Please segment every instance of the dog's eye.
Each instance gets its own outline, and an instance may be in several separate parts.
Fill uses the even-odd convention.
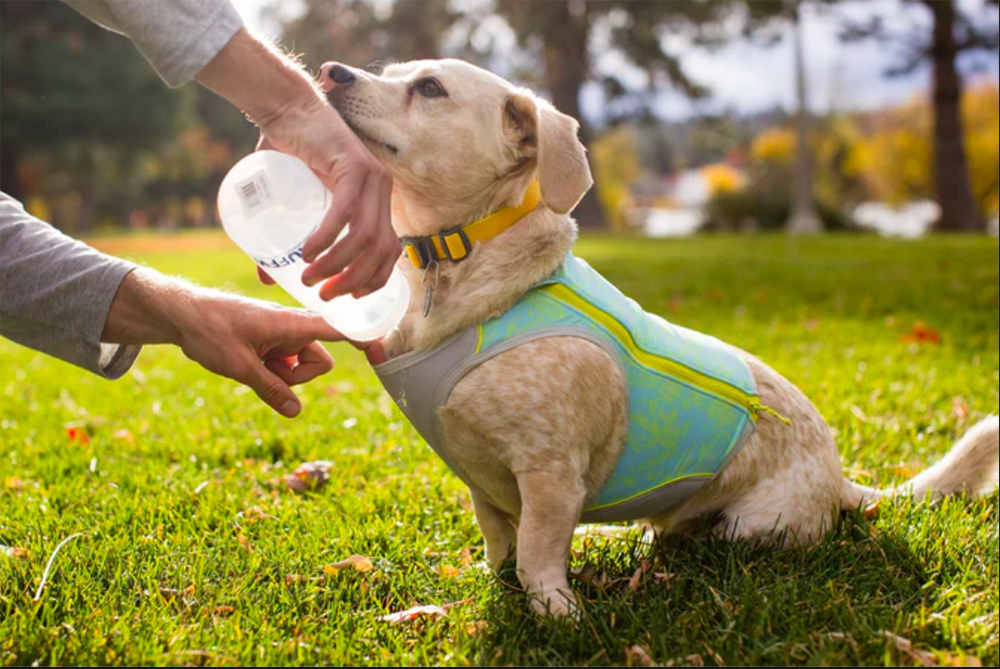
[[[426,78],[417,82],[414,89],[422,96],[428,98],[435,98],[446,97],[448,94],[441,84],[435,78]]]

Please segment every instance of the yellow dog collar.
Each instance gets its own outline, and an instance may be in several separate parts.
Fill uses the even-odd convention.
[[[469,256],[475,243],[484,243],[493,239],[517,223],[536,209],[541,201],[540,183],[536,179],[529,186],[520,205],[507,207],[487,217],[465,226],[455,227],[430,236],[420,237],[402,237],[401,241],[411,263],[418,269],[423,269],[435,263],[447,260],[454,262],[460,262]]]

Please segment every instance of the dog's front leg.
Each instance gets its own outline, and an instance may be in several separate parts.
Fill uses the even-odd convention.
[[[516,475],[522,502],[522,510],[517,537],[517,570],[520,581],[531,597],[533,608],[542,615],[564,616],[572,613],[576,605],[576,600],[570,588],[567,576],[569,558],[574,531],[579,521],[586,495],[585,486],[579,477],[562,475],[554,472],[537,470]]]
[[[502,511],[498,509],[481,493],[470,489],[475,515],[485,541],[486,556],[489,563],[495,571],[499,571],[504,561],[512,556],[516,541],[516,530],[510,517]]]

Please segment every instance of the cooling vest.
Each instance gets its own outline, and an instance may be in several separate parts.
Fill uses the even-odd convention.
[[[569,255],[554,276],[538,285],[501,316],[455,335],[434,350],[409,354],[375,368],[381,382],[416,429],[445,462],[468,486],[470,478],[449,457],[443,443],[439,412],[463,377],[481,364],[526,343],[552,337],[576,337],[599,345],[617,361],[627,382],[629,416],[627,440],[614,472],[585,508],[582,522],[630,521],[657,515],[682,503],[711,481],[738,452],[753,432],[762,407],[754,379],[746,365],[733,348],[716,339],[671,324],[657,316],[646,313],[583,261]]]

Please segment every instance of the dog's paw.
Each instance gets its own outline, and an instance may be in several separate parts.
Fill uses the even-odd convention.
[[[579,619],[581,609],[579,601],[574,593],[561,590],[548,594],[532,595],[531,603],[533,611],[540,616],[548,618],[566,618]]]

